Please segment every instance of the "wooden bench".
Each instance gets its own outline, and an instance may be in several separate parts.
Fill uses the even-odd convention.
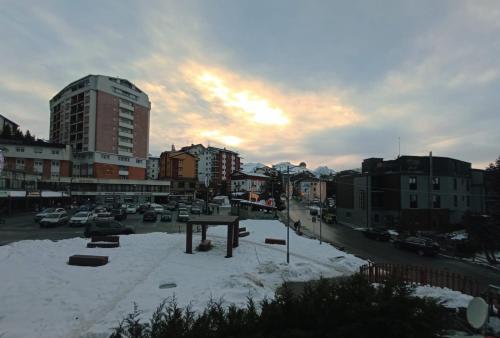
[[[85,266],[94,266],[92,267],[101,266],[107,264],[109,260],[108,261],[108,256],[102,256],[82,255],[74,255],[69,257],[68,265]]]
[[[120,237],[115,235],[95,235],[97,236],[92,236],[91,241],[92,242],[119,242]]]
[[[241,233],[242,232],[246,232],[246,227],[239,227],[239,232]]]
[[[211,249],[211,241],[209,240],[204,240],[199,244],[198,249],[200,251],[207,251]]]
[[[238,236],[240,237],[244,237],[249,236],[250,233],[247,231],[243,232],[240,232]]]
[[[115,248],[120,246],[119,242],[91,242],[87,243],[87,248]]]
[[[266,238],[265,241],[266,244],[271,244],[286,245],[286,240],[282,239],[268,238]]]

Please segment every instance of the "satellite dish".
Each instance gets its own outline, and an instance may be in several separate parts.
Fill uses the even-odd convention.
[[[479,297],[474,297],[470,302],[467,309],[466,316],[469,323],[473,328],[478,329],[484,325],[488,318],[488,305],[483,298]]]

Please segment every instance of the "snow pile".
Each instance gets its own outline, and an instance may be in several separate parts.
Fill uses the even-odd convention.
[[[427,297],[439,299],[441,301],[442,301],[444,306],[450,308],[460,308],[458,307],[466,308],[473,297],[469,295],[456,291],[446,288],[426,286],[417,286],[415,290],[415,295],[419,297]]]
[[[227,304],[245,305],[247,296],[251,296],[257,301],[273,296],[276,289],[284,281],[299,281],[350,274],[367,262],[327,245],[290,233],[290,265],[285,264],[286,247],[264,244],[265,237],[286,238],[285,227],[279,221],[261,221],[250,220],[239,223],[250,232],[249,236],[240,239],[240,246],[234,249],[233,258],[225,259],[227,227],[213,227],[208,229],[208,238],[215,247],[209,252],[196,252],[191,255],[185,254],[185,234],[156,233],[141,235],[121,236],[119,249],[89,249],[85,247],[88,240],[77,238],[54,242],[46,240],[16,242],[0,248],[0,332],[0,337],[107,337],[114,326],[132,310],[134,301],[143,312],[143,318],[149,319],[154,310],[163,299],[175,296],[180,306],[191,304],[193,310],[201,310],[211,298],[218,299],[223,298]],[[74,254],[108,255],[110,260],[107,265],[95,268],[71,266],[67,265],[68,257]],[[197,233],[192,237],[194,246],[200,241],[201,234]]]

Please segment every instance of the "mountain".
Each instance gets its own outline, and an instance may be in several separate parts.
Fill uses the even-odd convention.
[[[249,173],[254,173],[257,168],[267,167],[265,166],[267,165],[260,163],[256,162],[258,163],[245,163],[240,166],[241,171],[248,174]]]
[[[326,166],[320,166],[314,170],[313,173],[318,177],[322,175],[331,175],[336,173],[335,170],[331,169]]]
[[[310,170],[305,167],[298,166],[294,165],[289,162],[279,162],[281,163],[274,164],[273,167],[274,168],[278,171],[284,173],[288,172],[287,171],[287,168],[290,167],[290,173],[293,174],[300,173],[306,171],[312,172]]]

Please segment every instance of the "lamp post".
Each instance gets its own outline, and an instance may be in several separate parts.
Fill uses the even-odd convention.
[[[286,253],[287,264],[289,264],[289,255],[290,257],[289,250],[289,239],[290,219],[290,168],[297,167],[299,166],[293,166],[287,165],[287,177],[288,181],[287,186],[287,238],[286,242],[287,246],[287,255]]]

